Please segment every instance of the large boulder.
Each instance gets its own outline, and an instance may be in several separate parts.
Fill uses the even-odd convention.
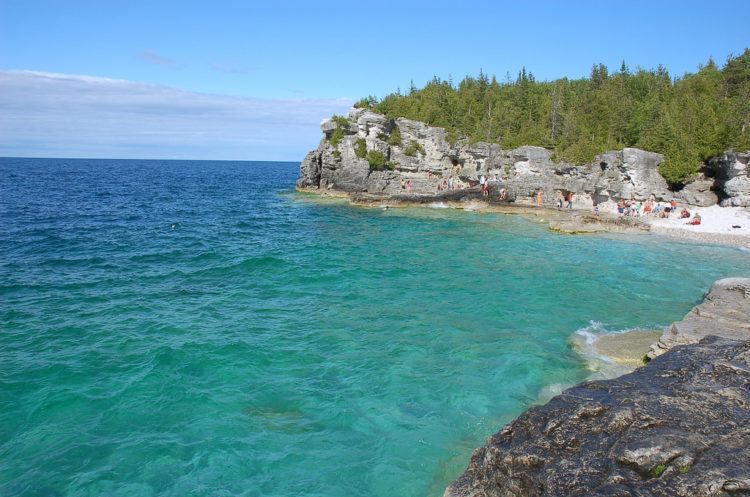
[[[620,167],[625,175],[621,197],[642,200],[646,199],[653,195],[659,200],[665,200],[672,196],[667,183],[658,171],[658,166],[663,160],[663,155],[634,148],[625,148],[622,152],[622,163]]]
[[[465,473],[446,489],[445,497],[580,496],[628,496],[701,497],[750,494],[750,394],[747,387],[750,381],[750,342],[709,336],[697,344],[677,347],[633,372],[613,380],[588,382],[567,390],[543,406],[532,408],[490,438],[485,446],[476,450]]]
[[[702,173],[695,179],[683,187],[683,189],[676,193],[675,197],[687,204],[704,207],[714,205],[718,203],[718,198],[715,192],[713,191],[714,183],[713,179],[706,178]]]
[[[709,165],[716,177],[716,182],[720,189],[721,203],[722,206],[727,206],[750,207],[750,152],[738,153],[729,151],[722,156],[709,161]]]

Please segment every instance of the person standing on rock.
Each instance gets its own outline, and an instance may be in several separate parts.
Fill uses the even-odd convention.
[[[574,194],[573,192],[569,192],[567,196],[567,207],[568,209],[572,209],[573,199]]]
[[[454,188],[454,182],[453,175],[450,175],[448,179],[448,188],[452,191]]]
[[[542,207],[543,191],[541,188],[537,191],[536,198],[537,207]]]
[[[558,191],[557,196],[557,202],[558,210],[563,208],[563,200],[564,199],[562,191]]]

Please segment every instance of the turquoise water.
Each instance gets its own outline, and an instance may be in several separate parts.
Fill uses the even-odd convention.
[[[750,253],[736,249],[666,242],[652,237],[560,236],[525,218],[434,209],[383,210],[358,208],[292,193],[298,165],[289,163],[191,162],[0,159],[0,496],[331,496],[438,495],[465,468],[472,449],[533,403],[548,385],[575,383],[588,374],[567,343],[571,334],[595,320],[612,330],[664,325],[682,316],[719,276],[750,275]]]

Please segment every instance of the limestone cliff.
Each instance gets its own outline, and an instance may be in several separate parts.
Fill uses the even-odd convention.
[[[446,195],[438,187],[451,180],[455,191],[471,191],[482,175],[493,180],[493,199],[497,197],[502,187],[508,192],[507,201],[519,204],[532,204],[536,190],[542,188],[546,205],[553,205],[559,192],[574,192],[574,206],[581,208],[615,202],[622,198],[642,200],[653,196],[658,200],[668,200],[675,197],[694,205],[712,205],[718,201],[714,183],[725,189],[719,192],[724,205],[746,205],[750,200],[750,180],[747,176],[747,154],[729,154],[721,161],[715,161],[710,178],[702,175],[680,192],[671,191],[657,169],[663,157],[659,154],[631,148],[603,153],[589,164],[575,165],[553,160],[550,151],[541,147],[525,146],[510,150],[503,149],[497,144],[461,140],[451,143],[444,129],[429,126],[421,122],[401,118],[393,120],[364,109],[353,109],[346,118],[324,121],[321,126],[324,136],[317,149],[310,152],[302,162],[297,187],[367,194],[385,197]],[[380,154],[380,164],[368,159],[373,153]],[[412,191],[406,192],[403,183],[409,179]]]

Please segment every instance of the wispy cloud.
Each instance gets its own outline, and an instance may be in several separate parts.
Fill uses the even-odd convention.
[[[165,158],[300,160],[320,139],[319,122],[332,114],[345,112],[353,102],[347,99],[269,100],[190,92],[169,87],[96,77],[25,71],[0,71],[0,155],[11,156],[84,157],[142,157]]]
[[[237,61],[224,61],[220,62],[213,62],[209,63],[209,67],[214,70],[220,72],[231,74],[246,74],[255,70],[257,68],[249,66]]]
[[[169,58],[160,55],[153,51],[149,49],[139,53],[138,56],[139,59],[146,62],[150,64],[166,67],[176,67],[176,62]]]

